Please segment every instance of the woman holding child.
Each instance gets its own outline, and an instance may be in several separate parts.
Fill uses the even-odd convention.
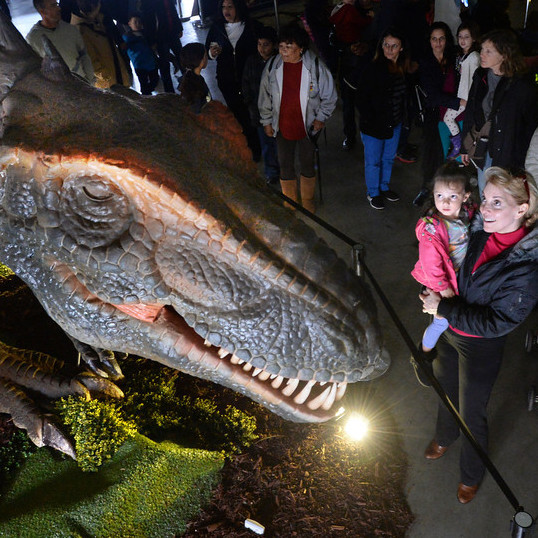
[[[446,318],[450,326],[441,336],[437,344],[438,357],[433,361],[433,371],[452,403],[456,406],[479,445],[487,452],[488,432],[486,407],[500,368],[507,335],[525,320],[538,302],[538,191],[535,181],[530,175],[513,176],[502,168],[494,167],[485,171],[485,183],[479,217],[473,222],[467,253],[459,272],[457,283],[459,295],[443,299],[440,294],[427,289],[420,295],[424,312]],[[460,456],[460,479],[457,496],[460,503],[467,503],[475,497],[485,472],[485,466],[467,439],[463,439]],[[459,428],[448,409],[439,403],[435,437],[426,448],[425,457],[431,460],[441,458],[459,436]]]

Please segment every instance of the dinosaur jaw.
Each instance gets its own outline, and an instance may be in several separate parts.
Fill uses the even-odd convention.
[[[172,307],[155,304],[137,304],[133,305],[113,305],[118,310],[142,322],[151,324],[158,330],[164,330],[169,335],[173,332],[177,337],[174,347],[177,353],[187,357],[192,367],[192,371],[186,372],[196,375],[198,370],[210,373],[211,379],[247,396],[285,418],[300,422],[323,422],[335,417],[340,407],[337,403],[344,396],[347,386],[347,382],[320,382],[312,380],[302,380],[284,377],[253,366],[227,350],[213,345],[198,335]]]

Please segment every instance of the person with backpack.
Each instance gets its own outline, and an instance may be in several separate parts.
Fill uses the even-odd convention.
[[[329,70],[317,56],[308,50],[309,37],[305,30],[297,25],[291,25],[282,29],[279,39],[279,54],[268,62],[262,77],[258,102],[261,123],[267,136],[276,137],[281,177],[281,186],[283,194],[294,201],[298,201],[295,156],[298,152],[300,167],[300,191],[302,206],[311,212],[315,211],[314,195],[315,189],[315,146],[314,141],[333,113],[337,103],[337,95],[333,79]]]

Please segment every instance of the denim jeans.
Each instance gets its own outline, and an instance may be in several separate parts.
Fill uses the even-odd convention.
[[[401,123],[394,128],[392,139],[379,139],[365,134],[361,132],[361,137],[364,147],[365,174],[365,178],[368,196],[372,197],[379,196],[381,191],[389,190],[392,168],[398,145],[401,129]]]
[[[258,135],[260,142],[264,168],[264,175],[267,180],[278,179],[280,175],[280,170],[278,161],[276,137],[270,137],[265,134],[264,127],[260,125],[257,128]]]

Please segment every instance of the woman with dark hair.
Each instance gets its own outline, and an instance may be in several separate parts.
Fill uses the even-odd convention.
[[[388,29],[381,36],[372,62],[365,68],[358,85],[357,99],[360,116],[359,126],[364,149],[365,175],[368,200],[372,208],[380,210],[385,209],[385,200],[398,201],[399,195],[389,188],[393,163],[397,151],[402,124],[406,107],[406,90],[405,75],[409,67],[409,62],[402,35],[395,29]]]
[[[487,403],[500,368],[507,335],[522,323],[536,306],[538,299],[538,190],[530,174],[514,176],[498,166],[487,169],[479,218],[471,224],[471,233],[466,255],[458,274],[457,283],[459,294],[451,298],[442,298],[440,294],[428,289],[420,295],[424,312],[447,320],[450,326],[441,336],[436,347],[438,357],[433,362],[433,372],[482,449],[487,452],[488,442]],[[464,505],[474,499],[485,472],[485,465],[468,440],[464,439],[461,446],[460,459],[460,481],[457,492],[458,501]],[[424,452],[425,459],[434,460],[441,458],[459,436],[459,426],[444,404],[439,403],[435,436]]]
[[[300,192],[302,205],[311,212],[315,211],[314,199],[315,181],[314,152],[315,148],[312,138],[316,137],[332,114],[336,106],[337,96],[332,76],[328,68],[308,49],[309,37],[305,30],[296,25],[282,28],[279,40],[279,54],[273,59],[269,60],[262,76],[258,105],[262,125],[267,136],[276,137],[279,163],[280,167],[282,192],[292,200],[297,201],[297,178],[295,170],[295,155],[297,151],[300,165]]]
[[[249,113],[242,96],[242,77],[245,64],[248,57],[257,52],[257,33],[262,24],[250,19],[247,6],[244,0],[219,0],[218,17],[209,30],[206,41],[206,48],[210,59],[217,61],[217,84],[222,93],[228,107],[232,112],[241,126],[255,161],[259,161],[261,154],[261,150],[257,132],[250,122]]]
[[[429,186],[435,172],[444,161],[444,154],[437,124],[442,121],[441,107],[457,110],[465,103],[456,96],[457,86],[455,67],[455,59],[454,40],[449,27],[443,22],[434,22],[430,28],[428,39],[430,45],[425,56],[419,63],[419,73],[420,85],[426,96],[425,101],[423,133],[423,152],[422,171],[423,179],[421,189],[412,204],[420,207],[426,200],[430,192]]]
[[[492,165],[521,170],[524,166],[526,153],[532,136],[538,124],[538,97],[536,89],[531,80],[525,77],[526,67],[514,33],[509,30],[495,30],[483,36],[480,57],[480,66],[475,72],[466,109],[462,132],[463,143],[462,154],[462,162],[467,166],[471,160],[468,153],[472,148],[471,140],[467,135],[472,131],[480,134],[484,156],[482,160],[472,159],[478,170],[478,184],[481,195],[484,188],[484,171]]]

